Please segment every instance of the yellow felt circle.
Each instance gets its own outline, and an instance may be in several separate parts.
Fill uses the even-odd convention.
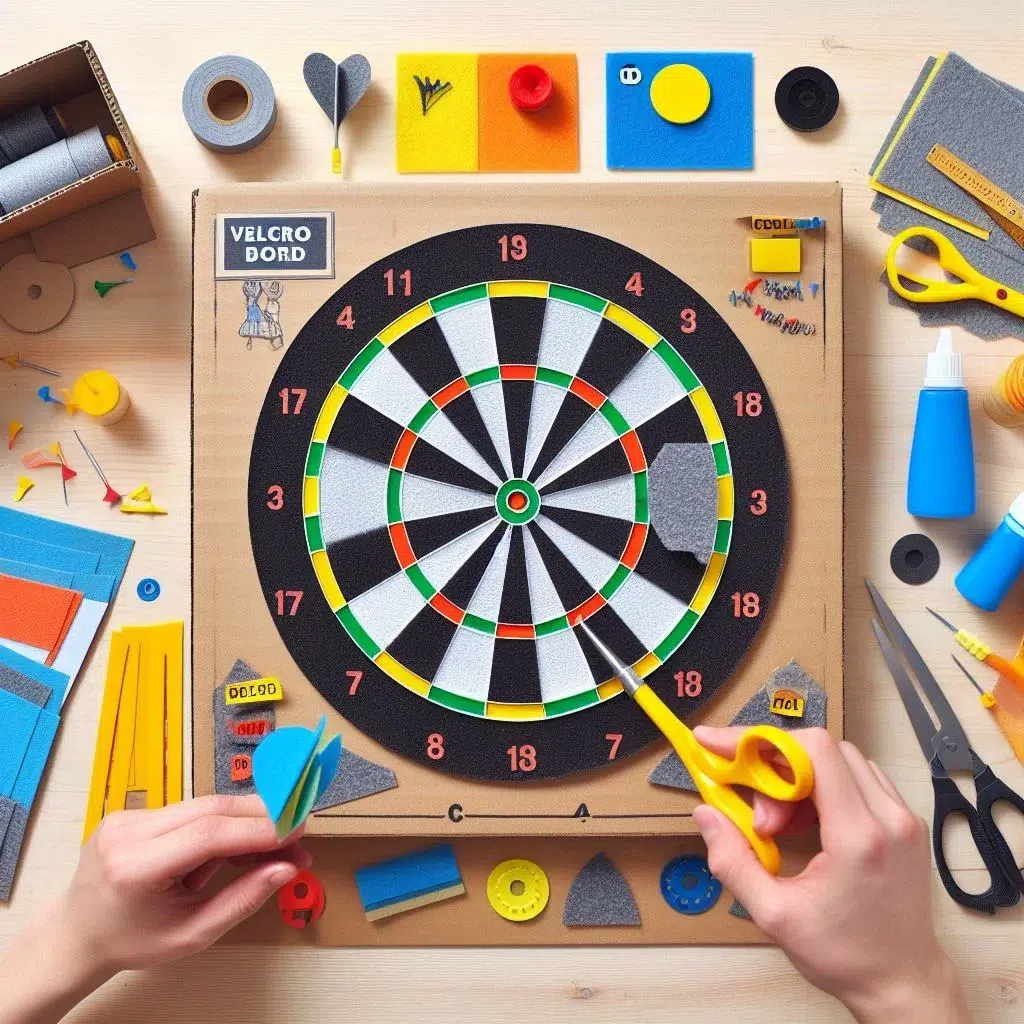
[[[706,76],[696,67],[686,64],[674,64],[662,68],[653,79],[650,89],[651,103],[655,110],[663,119],[676,124],[687,124],[698,120],[708,109],[711,98],[711,88]]]
[[[493,909],[506,920],[517,922],[528,921],[538,916],[546,908],[550,893],[547,876],[538,865],[526,859],[511,859],[500,863],[490,873],[487,884],[488,899]]]

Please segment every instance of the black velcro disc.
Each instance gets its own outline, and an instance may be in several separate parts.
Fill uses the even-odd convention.
[[[940,563],[939,552],[934,542],[924,534],[911,534],[903,537],[893,546],[890,556],[890,565],[897,578],[910,585],[919,585],[929,582],[937,573]]]
[[[775,95],[775,105],[780,118],[793,129],[806,132],[822,129],[832,121],[839,107],[839,94],[835,81],[825,72],[810,65],[790,70],[778,83]]]

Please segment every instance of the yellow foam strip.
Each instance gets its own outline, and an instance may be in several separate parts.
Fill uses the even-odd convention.
[[[128,640],[128,654],[125,674],[118,711],[106,813],[125,809],[132,752],[134,746],[139,674],[140,643],[136,640]]]
[[[429,682],[407,669],[386,652],[380,652],[374,659],[375,663],[386,673],[402,685],[422,696],[427,696],[430,688]]]
[[[326,442],[338,413],[348,394],[346,389],[335,383],[329,392],[319,412],[312,436],[313,441]]]
[[[161,629],[155,636],[151,636],[143,643],[142,656],[147,663],[144,677],[146,718],[145,745],[136,749],[136,762],[142,761],[145,765],[141,787],[146,789],[146,808],[153,809],[165,806],[165,784],[166,660],[167,646]]]
[[[118,710],[127,663],[128,646],[123,634],[116,632],[112,634],[98,728],[82,838],[83,846],[102,819],[110,772]]]
[[[734,515],[734,484],[732,475],[727,475],[718,478],[718,519],[731,520]]]
[[[446,900],[464,894],[465,890],[463,883],[459,882],[450,887],[414,897],[365,912],[367,920],[372,922],[417,908]]]
[[[598,686],[597,690],[599,697],[602,701],[608,699],[621,693],[623,689],[621,681],[617,678],[613,678],[605,681]]]
[[[498,281],[488,283],[488,297],[534,297],[545,298],[548,294],[548,283],[533,281]]]
[[[690,603],[690,607],[694,612],[703,613],[715,591],[722,575],[726,561],[726,556],[717,552],[713,552],[709,561],[706,572],[696,593]]]
[[[540,703],[522,704],[511,704],[492,702],[487,702],[485,714],[487,718],[503,720],[530,720],[543,719],[545,715],[544,705]]]
[[[660,666],[661,662],[659,658],[652,652],[650,652],[634,664],[633,669],[639,675],[644,678]]]
[[[711,443],[724,440],[725,436],[719,416],[705,388],[702,386],[690,392],[689,397],[695,408],[701,421],[708,439]]]
[[[335,612],[347,603],[338,584],[328,558],[326,551],[318,551],[311,554],[313,567],[325,596],[331,608]]]
[[[609,303],[604,313],[604,317],[616,324],[647,346],[654,347],[661,339],[661,335],[659,334],[629,311],[613,303]]]
[[[166,800],[167,805],[183,801],[183,718],[184,690],[183,667],[184,621],[167,624],[168,644],[165,651],[166,659],[166,754],[165,758]]]
[[[303,514],[306,516],[319,514],[319,478],[315,477],[306,477],[304,480],[303,491]]]
[[[383,345],[388,346],[408,332],[431,317],[433,313],[428,302],[424,302],[397,319],[377,334],[377,338]]]

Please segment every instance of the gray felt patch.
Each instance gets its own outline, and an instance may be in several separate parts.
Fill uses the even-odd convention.
[[[226,706],[224,695],[226,686],[263,677],[240,658],[235,663],[221,686],[216,687],[213,694],[213,711],[215,739],[215,792],[219,794],[244,795],[255,793],[255,786],[251,778],[236,782],[231,779],[231,764],[234,756],[250,754],[266,733],[257,733],[238,735],[229,728],[246,722],[269,719],[272,729],[277,722],[273,704]]]
[[[51,688],[0,662],[0,688],[5,690],[39,707],[44,708],[53,692]]]
[[[670,443],[663,446],[651,466],[649,482],[651,523],[667,550],[691,552],[703,565],[707,564],[713,551],[718,519],[718,496],[717,473],[713,452],[710,444]]]
[[[734,899],[728,910],[728,913],[733,916],[745,920],[752,921],[753,919],[749,912],[739,901]]]
[[[339,64],[325,53],[311,53],[306,57],[303,67],[303,76],[308,88],[332,124],[342,122],[367,91],[371,81],[371,67],[366,57],[360,54],[353,54]],[[337,79],[339,115],[335,123],[335,97],[336,75]]]
[[[757,691],[731,721],[730,725],[773,725],[788,731],[804,728],[825,727],[827,720],[827,694],[811,676],[805,672],[794,659],[774,672],[762,688]],[[657,765],[648,777],[648,783],[695,792],[699,792],[690,773],[673,750]],[[790,689],[805,697],[804,717],[796,718],[777,714],[771,711],[771,696],[779,689]]]
[[[2,849],[7,831],[11,820],[16,803],[10,797],[0,797],[0,849]]]
[[[314,807],[314,812],[362,798],[397,787],[398,783],[395,773],[389,768],[371,761],[345,748],[342,754],[335,777],[326,791]]]
[[[563,911],[563,925],[568,927],[587,926],[620,926],[639,927],[640,919],[637,904],[626,880],[604,853],[598,853],[581,870],[573,881],[566,899]]]
[[[12,807],[10,820],[0,850],[0,903],[9,901],[27,825],[28,813],[26,809],[12,801]]]

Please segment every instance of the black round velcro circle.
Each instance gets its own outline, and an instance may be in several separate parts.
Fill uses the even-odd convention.
[[[780,118],[793,129],[806,132],[822,129],[832,121],[839,107],[839,91],[834,81],[827,73],[816,67],[804,66],[789,71],[778,83],[775,95],[775,105]]]
[[[940,561],[939,552],[934,542],[924,534],[909,534],[898,540],[891,550],[890,563],[893,572],[900,581],[912,585],[919,585],[929,582],[938,572]]]

